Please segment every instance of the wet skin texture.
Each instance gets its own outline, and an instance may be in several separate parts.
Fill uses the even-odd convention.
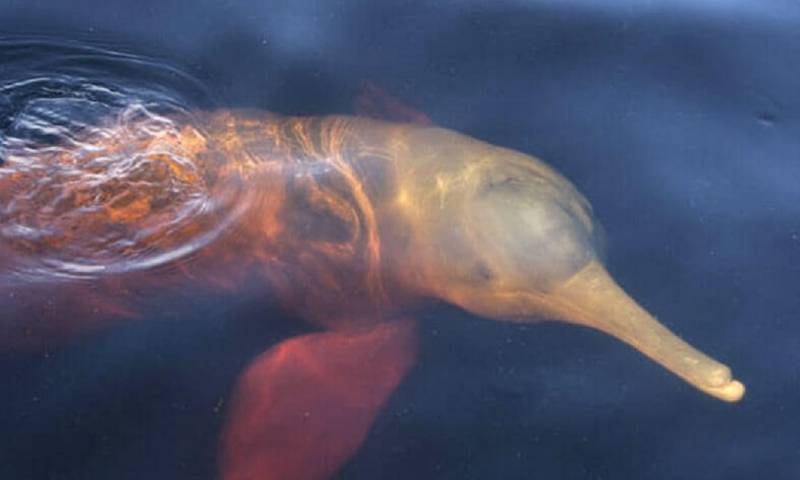
[[[13,349],[41,348],[120,320],[140,317],[155,298],[179,298],[186,291],[228,295],[254,287],[322,331],[290,339],[258,356],[240,377],[220,443],[220,474],[225,480],[328,478],[358,449],[377,413],[411,366],[416,354],[414,307],[429,298],[450,303],[488,319],[523,322],[552,319],[596,328],[626,342],[705,393],[726,401],[738,401],[745,391],[727,367],[702,354],[666,329],[622,291],[601,265],[595,250],[598,234],[589,204],[565,178],[535,158],[439,128],[350,117],[283,117],[260,112],[224,111],[198,115],[200,121],[161,135],[137,135],[136,124],[120,126],[115,134],[85,141],[82,152],[59,150],[24,163],[24,152],[14,152],[1,167],[0,284],[5,294],[0,302],[0,344]],[[93,168],[107,158],[146,159],[100,183]]]

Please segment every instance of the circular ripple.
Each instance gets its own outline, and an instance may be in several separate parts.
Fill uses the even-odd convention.
[[[82,276],[154,267],[187,255],[213,238],[221,229],[231,202],[224,201],[213,183],[217,177],[200,160],[206,144],[202,128],[191,112],[214,104],[199,82],[176,67],[163,62],[88,46],[56,44],[45,41],[0,40],[0,161],[0,243],[13,254],[16,273]]]

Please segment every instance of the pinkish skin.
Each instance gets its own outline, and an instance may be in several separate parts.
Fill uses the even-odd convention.
[[[358,449],[378,411],[413,364],[416,350],[415,322],[403,313],[411,304],[430,297],[446,301],[491,320],[530,322],[546,318],[595,328],[621,339],[702,391],[724,401],[738,401],[745,387],[731,377],[730,369],[691,347],[638,306],[609,276],[594,252],[595,227],[589,204],[566,179],[535,158],[439,128],[350,117],[285,117],[259,112],[227,111],[203,115],[202,131],[186,125],[166,135],[140,140],[119,132],[83,152],[65,151],[39,161],[55,168],[82,159],[60,192],[38,191],[42,172],[15,171],[14,157],[0,170],[3,244],[0,248],[0,284],[6,294],[0,301],[0,343],[8,348],[40,348],[107,325],[111,320],[136,318],[157,299],[178,298],[186,293],[231,294],[255,285],[309,322],[328,330],[287,340],[256,358],[240,377],[221,442],[220,470],[223,479],[327,479]],[[148,157],[135,177],[98,186],[80,183],[97,177],[86,167],[98,154]],[[194,200],[214,199],[194,216],[184,215]],[[32,237],[24,227],[36,226],[46,233]]]

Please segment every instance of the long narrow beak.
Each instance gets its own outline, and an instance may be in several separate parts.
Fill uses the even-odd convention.
[[[742,398],[746,389],[743,384],[732,378],[730,368],[705,355],[675,335],[629,297],[598,262],[593,262],[547,295],[551,307],[561,320],[593,327],[624,341],[700,390],[723,401],[734,402]]]

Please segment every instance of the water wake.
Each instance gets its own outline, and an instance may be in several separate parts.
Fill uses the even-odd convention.
[[[155,267],[190,254],[219,234],[231,209],[229,199],[220,198],[216,179],[205,153],[206,136],[195,112],[211,108],[215,102],[199,80],[167,62],[92,47],[37,40],[0,39],[0,210],[0,265],[10,262],[14,275],[83,277]]]

